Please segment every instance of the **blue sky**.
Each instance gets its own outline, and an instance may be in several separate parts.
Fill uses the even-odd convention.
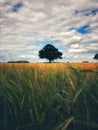
[[[33,62],[43,62],[46,60],[41,60],[38,56],[38,51],[43,48],[46,44],[51,44],[53,45],[61,51],[63,52],[63,60],[57,60],[62,62],[69,61],[94,61],[93,58],[96,53],[98,53],[98,0],[0,0],[0,61],[17,60],[27,60]]]

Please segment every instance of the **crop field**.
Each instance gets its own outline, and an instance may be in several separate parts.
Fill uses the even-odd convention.
[[[0,130],[98,130],[98,62],[94,63],[39,63],[16,63],[10,64],[12,63],[0,63]]]

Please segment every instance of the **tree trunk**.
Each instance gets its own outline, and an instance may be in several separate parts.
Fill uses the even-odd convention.
[[[49,63],[51,63],[51,60],[49,60]]]

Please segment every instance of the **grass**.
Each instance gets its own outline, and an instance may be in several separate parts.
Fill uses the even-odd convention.
[[[39,63],[35,64],[0,64],[0,130],[97,130],[98,128],[98,63],[64,63],[44,64]]]

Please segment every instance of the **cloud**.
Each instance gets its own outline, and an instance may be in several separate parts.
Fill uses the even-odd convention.
[[[68,52],[76,53],[80,54],[78,53],[91,53],[96,52],[97,54],[98,51],[98,47],[97,49],[98,45],[98,44],[90,44],[88,45],[89,44],[85,45],[81,44],[83,45],[73,44],[75,45],[71,45],[70,50],[69,48]]]
[[[69,47],[76,49],[80,48],[79,47],[79,44],[73,44]]]
[[[30,55],[31,57],[32,61],[39,60],[38,56],[38,52],[45,44],[50,43],[58,47],[63,51],[64,55],[68,55],[69,61],[73,55],[73,60],[78,60],[78,58],[81,51],[81,58],[84,52],[86,57],[90,52],[92,56],[96,53],[98,46],[98,36],[97,38],[98,30],[98,3],[97,5],[98,0],[71,0],[67,1],[63,0],[51,0],[53,1],[45,0],[22,0],[24,1],[18,0],[0,0],[0,56],[4,56],[7,61],[9,53],[14,56],[19,58],[20,57],[24,55],[26,59],[30,59]],[[35,51],[36,49],[36,53],[32,53]],[[1,58],[0,58],[1,61],[3,59]],[[84,55],[82,59],[83,61]]]

